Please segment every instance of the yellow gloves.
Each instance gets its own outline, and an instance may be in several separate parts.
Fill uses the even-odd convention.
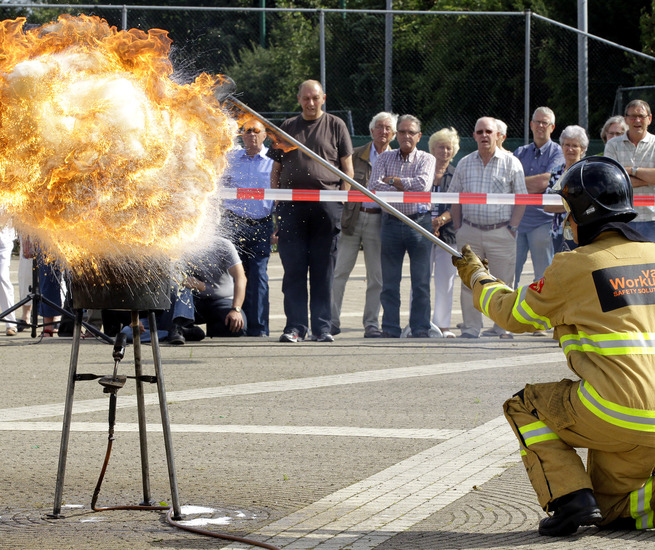
[[[452,257],[453,264],[458,270],[459,275],[464,285],[471,289],[480,278],[485,277],[494,281],[497,279],[489,274],[486,263],[481,260],[471,249],[467,243],[462,249],[462,258]]]

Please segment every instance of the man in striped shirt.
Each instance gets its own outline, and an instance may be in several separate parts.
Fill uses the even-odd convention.
[[[399,338],[401,333],[400,316],[400,285],[402,277],[402,266],[405,253],[409,253],[412,296],[409,322],[413,337],[429,337],[431,307],[430,294],[430,259],[432,243],[425,237],[392,215],[383,212],[381,224],[381,261],[383,285],[380,299],[383,310],[382,337]],[[422,136],[420,121],[412,115],[403,115],[398,119],[397,132],[398,150],[384,152],[379,155],[373,167],[369,187],[372,191],[399,192],[429,192],[434,178],[435,158],[427,152],[418,150],[417,146]],[[432,233],[431,203],[392,203],[392,206]]]

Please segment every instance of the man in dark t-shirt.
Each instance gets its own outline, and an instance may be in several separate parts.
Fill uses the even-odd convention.
[[[297,342],[304,339],[310,327],[313,341],[333,342],[330,332],[331,316],[331,289],[342,205],[334,202],[287,202],[278,203],[278,249],[284,270],[283,285],[285,315],[287,320],[280,342]],[[300,85],[297,97],[303,113],[282,123],[280,128],[352,178],[352,143],[345,123],[340,119],[323,111],[325,96],[320,82],[309,80]],[[297,149],[287,152],[272,148],[267,153],[274,161],[271,177],[271,188],[294,189],[347,190],[350,186],[326,168]],[[307,309],[308,298],[307,277],[309,271],[309,296],[311,326]]]

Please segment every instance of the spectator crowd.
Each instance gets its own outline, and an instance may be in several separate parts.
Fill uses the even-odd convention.
[[[482,314],[474,308],[471,291],[462,284],[460,299],[463,322],[452,328],[451,315],[456,272],[449,253],[373,202],[288,201],[225,199],[222,205],[222,236],[208,255],[175,280],[169,311],[163,312],[158,325],[173,346],[208,337],[238,336],[269,337],[269,284],[267,269],[272,247],[276,244],[283,269],[282,285],[285,325],[278,341],[291,344],[307,339],[318,342],[332,342],[341,331],[341,314],[346,286],[361,249],[367,276],[362,324],[364,338],[479,338],[486,335],[512,340],[513,334],[496,325],[483,331]],[[429,136],[428,152],[417,149],[422,136],[421,122],[415,116],[380,112],[370,119],[370,142],[353,149],[346,123],[324,110],[325,94],[319,81],[307,80],[297,90],[301,113],[283,122],[280,128],[354,181],[374,192],[394,192],[543,194],[557,191],[558,181],[571,166],[585,156],[590,140],[581,126],[566,126],[555,143],[556,114],[547,106],[535,109],[530,124],[533,141],[512,152],[504,148],[508,125],[494,117],[480,116],[471,132],[478,148],[454,164],[460,145],[459,132],[445,127]],[[556,253],[576,246],[563,232],[564,207],[493,204],[445,204],[390,202],[393,207],[452,247],[460,249],[467,243],[479,257],[487,259],[491,273],[511,286],[518,287],[529,253],[536,282],[540,280]],[[241,146],[231,151],[221,185],[228,188],[347,190],[351,185],[298,149],[267,148],[267,127],[254,117],[241,120]],[[635,194],[655,195],[655,136],[647,131],[653,117],[648,103],[637,99],[626,106],[623,116],[611,116],[600,131],[605,155],[620,162],[628,172]],[[20,248],[19,297],[28,296],[34,265],[39,271],[40,293],[50,302],[61,307],[66,301],[65,273],[44,260],[37,244],[22,238]],[[14,290],[8,275],[15,234],[9,226],[0,231],[0,312],[12,309]],[[641,206],[631,226],[650,240],[655,240],[655,207]],[[30,303],[3,316],[8,337],[31,325]],[[407,253],[411,287],[409,325],[402,327],[400,318],[402,268]],[[101,327],[110,336],[122,329],[120,315],[104,312],[88,312],[88,321]],[[40,303],[44,338],[61,331],[59,310]]]

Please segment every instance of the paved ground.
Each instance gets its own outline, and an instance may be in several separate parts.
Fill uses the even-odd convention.
[[[569,375],[562,354],[551,339],[517,335],[516,340],[364,340],[361,322],[364,285],[363,261],[358,264],[346,291],[342,332],[334,344],[276,342],[284,323],[281,308],[281,268],[275,255],[271,264],[273,335],[270,339],[211,340],[181,347],[161,346],[180,497],[185,522],[212,530],[247,537],[287,549],[360,550],[504,549],[508,548],[655,549],[655,533],[602,532],[593,527],[560,541],[538,537],[536,527],[542,515],[519,460],[517,444],[501,416],[501,402],[527,382],[552,381]],[[24,333],[14,338],[0,336],[0,548],[25,549],[186,549],[223,548],[243,549],[248,547],[186,532],[166,524],[163,512],[126,511],[92,512],[89,505],[106,451],[108,401],[97,382],[78,382],[64,491],[64,519],[50,520],[45,515],[52,511],[71,339],[32,340]],[[98,505],[138,504],[143,498],[133,382],[120,391],[116,439]],[[151,492],[156,501],[171,502],[155,389],[147,387]],[[79,372],[110,374],[113,367],[110,345],[84,339],[80,351]],[[144,350],[145,372],[153,372],[149,347]],[[130,374],[131,346],[119,372]],[[456,304],[453,325],[462,317]]]

